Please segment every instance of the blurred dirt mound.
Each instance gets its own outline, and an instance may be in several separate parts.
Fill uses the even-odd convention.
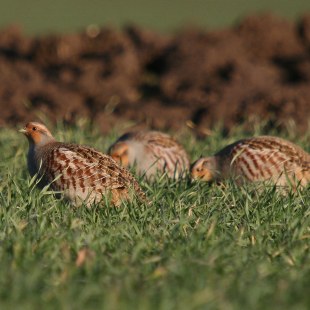
[[[284,126],[291,119],[295,121],[300,132],[307,130],[310,117],[310,15],[306,15],[299,21],[295,23],[270,15],[262,15],[245,18],[240,24],[228,29],[208,32],[197,29],[184,29],[174,35],[166,36],[147,31],[134,26],[127,27],[122,31],[106,28],[89,27],[84,32],[70,35],[52,35],[32,38],[23,35],[18,28],[11,27],[0,31],[0,126],[16,124],[38,118],[41,113],[54,120],[61,118],[68,122],[73,122],[77,117],[86,116],[98,123],[103,131],[107,131],[119,121],[131,119],[141,123],[146,122],[151,126],[160,129],[178,129],[190,120],[200,128],[209,128],[221,121],[228,130],[237,123],[246,122],[254,117],[260,119],[268,119],[271,125]]]

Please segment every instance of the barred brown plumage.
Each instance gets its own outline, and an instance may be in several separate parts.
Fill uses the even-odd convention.
[[[31,176],[37,175],[40,180],[39,185],[41,188],[49,184],[53,190],[62,192],[65,198],[77,205],[84,203],[89,205],[103,201],[105,196],[115,205],[119,205],[121,201],[131,199],[131,192],[137,195],[141,200],[145,200],[145,195],[136,180],[127,170],[120,166],[109,156],[87,146],[58,142],[54,138],[47,128],[43,124],[32,122],[26,125],[24,129],[19,130],[25,134],[29,142],[29,148],[27,160],[28,164],[28,168]]]
[[[294,186],[299,185],[306,186],[310,180],[310,154],[298,146],[281,138],[269,136],[260,136],[238,141],[225,147],[213,156],[198,159],[192,166],[191,173],[193,178],[199,178],[208,181],[218,181],[232,177],[239,182],[247,181],[252,182],[270,180],[280,186],[284,186],[290,183]]]
[[[158,173],[167,173],[168,176],[172,178],[178,178],[183,176],[188,172],[190,164],[188,155],[184,148],[174,139],[170,135],[155,131],[141,131],[137,132],[129,132],[120,137],[109,149],[108,153],[117,161],[121,163],[125,167],[136,166],[137,173],[144,175],[148,178],[153,177]]]

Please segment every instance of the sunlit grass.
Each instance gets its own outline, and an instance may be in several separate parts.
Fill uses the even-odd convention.
[[[14,130],[0,130],[0,206],[0,305],[2,309],[63,308],[68,309],[198,309],[202,308],[221,309],[310,309],[310,200],[309,187],[294,194],[283,195],[270,186],[258,191],[253,186],[237,187],[231,181],[219,186],[186,180],[178,182],[163,178],[149,185],[140,180],[152,205],[140,205],[136,202],[117,208],[75,208],[63,201],[57,201],[47,189],[41,192],[36,189],[28,174],[26,167],[27,140]],[[177,135],[195,160],[202,154],[211,154],[225,145],[247,135],[242,128],[237,128],[231,135],[223,136],[220,129],[214,131],[213,135],[198,141],[188,131],[182,131]],[[53,131],[57,139],[90,145],[105,151],[116,136],[116,131],[108,136],[104,136],[86,122],[80,121],[77,126],[68,128],[60,124]],[[298,136],[291,132],[281,133],[309,151],[309,136]],[[256,127],[255,134],[267,133],[260,127]]]

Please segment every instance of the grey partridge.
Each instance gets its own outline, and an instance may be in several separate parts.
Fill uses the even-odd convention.
[[[169,178],[178,178],[184,176],[189,170],[190,164],[188,155],[184,148],[173,138],[169,135],[156,131],[140,131],[138,132],[129,132],[121,136],[109,149],[108,153],[117,161],[125,167],[130,167],[135,165],[138,174],[147,176],[145,178],[151,178],[158,174],[166,173]]]
[[[116,163],[111,157],[100,152],[90,147],[60,142],[57,142],[48,129],[41,123],[31,122],[19,131],[25,134],[29,142],[29,149],[27,158],[28,168],[31,176],[37,175],[39,181],[39,187],[43,187],[49,184],[53,190],[62,192],[63,196],[76,205],[80,205],[84,202],[88,206],[94,203],[102,202],[107,199],[116,206],[120,205],[123,200],[127,200],[131,198],[133,193],[143,200],[145,196],[138,183],[132,175],[125,169]]]
[[[252,182],[269,180],[280,186],[285,186],[291,184],[295,186],[299,184],[306,186],[310,180],[310,154],[298,146],[281,138],[269,136],[259,136],[238,141],[225,147],[213,156],[201,158],[192,165],[191,174],[194,179],[201,179],[207,181],[220,181],[227,178],[234,178],[240,183],[244,181]]]

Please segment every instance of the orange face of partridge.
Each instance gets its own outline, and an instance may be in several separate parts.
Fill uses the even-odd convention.
[[[128,167],[129,165],[129,164],[128,145],[125,143],[118,143],[113,146],[112,147],[109,151],[110,156],[117,162],[123,166],[124,167]]]
[[[214,176],[212,164],[212,161],[207,158],[202,158],[198,160],[192,165],[191,171],[191,175],[193,179],[198,179],[209,182],[210,181],[214,180]]]
[[[36,145],[40,144],[46,140],[49,140],[54,139],[52,135],[46,127],[42,124],[34,122],[30,122],[29,124],[28,122],[24,128],[19,130],[22,133],[27,137],[30,142],[35,144]]]

